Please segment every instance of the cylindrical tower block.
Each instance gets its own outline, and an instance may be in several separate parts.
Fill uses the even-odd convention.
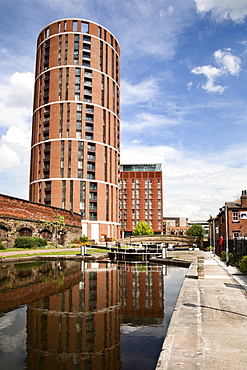
[[[82,215],[83,234],[97,240],[107,237],[119,237],[119,193],[118,189],[119,173],[120,107],[120,49],[116,38],[105,28],[95,23],[80,19],[64,19],[52,23],[42,30],[38,37],[37,48],[33,114],[30,181],[30,200],[36,202],[67,209]]]

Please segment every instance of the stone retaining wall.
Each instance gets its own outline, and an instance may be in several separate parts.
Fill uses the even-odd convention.
[[[5,245],[9,248],[13,247],[15,238],[19,236],[26,236],[41,237],[45,238],[53,243],[61,245],[65,245],[73,239],[78,238],[82,235],[81,226],[81,215],[59,208],[44,205],[0,194],[0,237]],[[63,218],[65,224],[64,229],[57,221],[58,216]]]

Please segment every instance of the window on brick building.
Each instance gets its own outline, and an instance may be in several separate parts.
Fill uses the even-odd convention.
[[[233,231],[233,237],[235,238],[239,238],[240,236],[240,231]]]
[[[89,220],[97,220],[97,213],[95,212],[89,212]]]
[[[86,50],[91,50],[91,45],[88,43],[83,43],[83,49]]]
[[[45,31],[45,36],[47,39],[50,35],[50,30],[48,27]]]
[[[82,33],[88,33],[89,31],[89,24],[85,22],[82,22],[81,25],[81,29]]]
[[[77,30],[78,25],[78,21],[73,21],[73,32],[76,32]]]
[[[233,211],[232,214],[232,221],[234,222],[238,222],[239,220],[239,212],[237,211]]]
[[[80,212],[82,216],[82,219],[85,219],[85,199],[86,185],[85,181],[80,181]],[[89,184],[91,185],[91,183]],[[91,186],[89,187],[91,188]]]
[[[91,37],[87,35],[83,35],[83,42],[89,42],[90,44],[91,40]]]

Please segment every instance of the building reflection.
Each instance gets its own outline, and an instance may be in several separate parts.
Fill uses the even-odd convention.
[[[162,266],[136,263],[136,264],[127,264],[120,264],[120,295],[121,317],[121,321],[124,323],[129,323],[133,325],[161,325],[164,318],[164,277],[167,273],[167,266]]]
[[[116,264],[106,261],[97,262],[55,261],[39,263],[24,263],[2,266],[0,273],[0,312],[6,313],[23,304],[27,305],[27,315],[26,368],[47,370],[54,369],[121,369],[120,336],[120,327],[121,323],[139,326],[162,325],[164,318],[164,277],[167,273],[167,266],[135,263],[122,263]]]
[[[96,263],[82,262],[81,280],[76,284],[70,286],[67,290],[41,298],[32,303],[28,304],[27,315],[27,357],[26,361],[28,369],[37,369],[37,365],[43,369],[121,369],[120,352],[120,327],[119,284],[119,271],[116,265],[111,265],[107,263]]]

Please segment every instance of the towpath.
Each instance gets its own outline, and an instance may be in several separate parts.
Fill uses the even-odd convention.
[[[169,256],[180,258],[192,261],[182,286],[160,355],[156,370],[193,369],[212,370],[247,370],[247,352],[246,348],[247,340],[247,276],[242,274],[237,269],[227,266],[212,254],[197,250],[199,251],[175,251],[169,252]],[[204,278],[198,279],[197,266],[197,256],[204,257]]]

